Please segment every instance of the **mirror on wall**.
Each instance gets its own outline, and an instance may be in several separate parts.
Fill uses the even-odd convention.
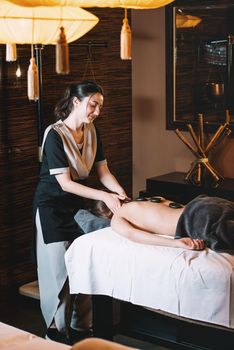
[[[185,129],[187,122],[196,125],[199,113],[203,114],[206,129],[211,130],[216,130],[218,125],[226,121],[226,110],[229,110],[231,117],[231,128],[234,132],[234,75],[233,62],[234,56],[233,52],[234,48],[234,1],[219,0],[213,1],[185,0],[187,1],[176,1],[166,9],[166,34],[167,76],[167,129],[173,129],[178,128]]]

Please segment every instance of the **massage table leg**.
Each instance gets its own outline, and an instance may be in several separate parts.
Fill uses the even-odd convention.
[[[113,309],[112,298],[107,296],[97,295],[93,295],[92,297],[93,311],[93,333],[94,337],[102,338],[108,340],[113,340]]]

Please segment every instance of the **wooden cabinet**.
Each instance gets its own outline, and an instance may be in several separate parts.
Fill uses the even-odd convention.
[[[186,173],[178,172],[174,172],[167,174],[146,179],[146,190],[140,193],[141,196],[161,196],[165,197],[174,201],[180,202],[184,204],[191,200],[195,197],[201,194],[206,194],[210,196],[215,196],[225,198],[234,201],[234,178],[227,178],[222,181],[216,186],[195,186],[190,183],[187,183],[184,179]]]

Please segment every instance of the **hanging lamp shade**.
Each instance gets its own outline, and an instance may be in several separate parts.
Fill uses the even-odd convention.
[[[108,7],[113,8],[117,7],[133,9],[149,9],[158,8],[167,5],[175,0],[8,0],[9,2],[17,4],[23,6],[32,6],[30,7],[37,6],[79,6],[83,8],[90,7]]]
[[[173,2],[175,0],[7,0],[12,3],[19,4],[22,6],[58,6],[56,5],[65,6],[79,6],[83,8],[95,7],[99,7],[103,8],[106,7],[115,8],[117,7],[127,9],[153,9],[165,6]],[[125,11],[125,15],[120,36],[120,55],[121,59],[125,60],[129,60],[132,56],[131,51],[131,41],[132,43],[131,34],[131,30]]]
[[[17,44],[56,44],[60,31],[61,26],[65,28],[66,32],[66,38],[68,43],[76,40],[81,37],[93,28],[98,23],[99,18],[85,10],[78,7],[64,6],[65,7],[58,6],[48,7],[50,6],[30,7],[19,6],[7,1],[0,1],[0,43]]]

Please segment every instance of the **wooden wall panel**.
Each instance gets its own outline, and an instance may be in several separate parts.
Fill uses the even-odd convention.
[[[36,271],[31,259],[32,222],[31,217],[33,196],[38,179],[39,167],[37,155],[37,114],[36,103],[28,101],[27,94],[26,77],[30,54],[30,47],[25,45],[18,47],[18,58],[22,71],[22,77],[17,79],[15,75],[17,63],[5,63],[5,46],[0,44],[0,189],[1,193],[0,208],[0,287],[17,286],[36,278]],[[95,9],[90,10],[100,18],[99,24],[89,33],[75,43],[70,44],[70,74],[66,76],[59,76],[55,74],[55,46],[46,46],[42,51],[43,93],[44,128],[54,121],[53,111],[55,104],[61,97],[67,85],[82,80],[87,63],[87,48],[78,44],[90,41],[94,43],[105,43],[107,47],[92,47],[92,64],[97,82],[103,86],[105,93],[104,109],[102,115],[96,122],[102,136],[105,152],[110,168],[131,196],[132,186],[132,133],[131,110],[131,61],[121,61],[119,57],[119,40],[123,14],[123,10],[117,9]],[[97,186],[97,182],[93,174],[90,178],[90,184]],[[89,68],[85,78],[92,79],[93,75]]]

